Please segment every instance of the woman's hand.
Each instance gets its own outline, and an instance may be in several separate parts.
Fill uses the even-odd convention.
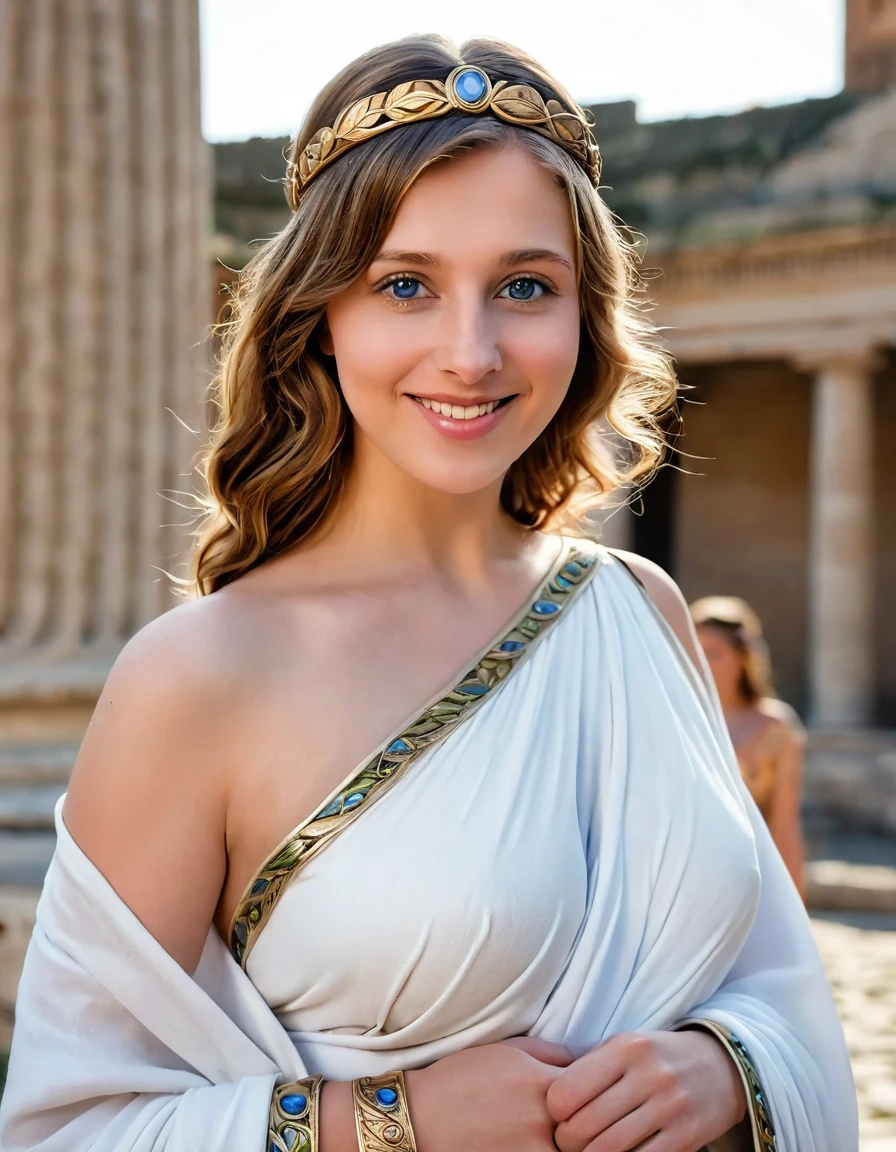
[[[711,1034],[697,1030],[619,1034],[574,1062],[548,1087],[547,1106],[556,1125],[555,1142],[560,1152],[626,1152],[696,1152],[736,1126],[745,1117],[746,1099],[737,1069],[722,1045]]]
[[[424,1069],[405,1073],[409,1107],[419,1152],[457,1152],[458,1147],[468,1152],[556,1152],[553,1142],[554,1124],[546,1104],[547,1089],[573,1060],[572,1054],[562,1046],[532,1037],[516,1037],[502,1042],[468,1048],[444,1058]]]

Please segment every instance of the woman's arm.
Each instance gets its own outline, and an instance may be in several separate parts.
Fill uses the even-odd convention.
[[[224,621],[199,602],[181,606],[150,624],[128,643],[110,673],[79,752],[63,809],[64,822],[75,841],[145,928],[187,972],[197,966],[220,895],[226,870],[225,821],[229,773],[240,748],[241,692]]]
[[[844,1036],[832,995],[804,909],[765,824],[742,781],[711,680],[697,642],[684,599],[674,582],[658,566],[625,552],[620,557],[631,568],[695,665],[706,691],[702,700],[723,752],[727,749],[729,763],[720,766],[741,798],[753,828],[762,883],[759,907],[746,943],[719,990],[690,1014],[737,1036],[755,1066],[777,1133],[777,1152],[856,1152],[858,1141],[857,1101]]]
[[[235,1146],[254,1152],[267,1148],[268,1107],[279,1069],[190,977],[203,955],[226,868],[224,833],[229,771],[243,751],[242,685],[225,623],[199,601],[173,610],[144,629],[125,648],[108,678],[80,751],[64,807],[60,841],[45,885],[19,991],[8,1080],[0,1114],[0,1143],[6,1152],[178,1152]]]
[[[804,852],[800,816],[802,789],[803,744],[792,731],[783,726],[776,762],[776,778],[768,818],[768,827],[773,840],[801,897],[805,900]]]

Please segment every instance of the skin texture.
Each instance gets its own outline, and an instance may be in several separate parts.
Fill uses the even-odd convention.
[[[697,627],[697,635],[714,679],[733,743],[749,786],[752,772],[760,773],[770,767],[773,774],[773,791],[762,809],[771,835],[798,890],[805,900],[804,850],[802,838],[800,812],[802,781],[803,745],[795,715],[788,706],[775,699],[747,700],[741,690],[742,656],[722,629],[707,624]]]
[[[133,638],[114,666],[79,754],[63,815],[75,839],[149,931],[186,970],[193,971],[212,922],[225,939],[239,896],[265,857],[383,738],[454,677],[530,596],[559,553],[557,538],[521,529],[499,507],[500,484],[508,467],[546,426],[565,396],[577,357],[579,318],[574,239],[566,195],[526,153],[505,147],[477,152],[429,169],[408,192],[382,251],[418,254],[379,260],[329,307],[322,349],[333,357],[355,425],[356,455],[344,498],[325,530],[217,592],[168,612]],[[556,1124],[567,1152],[588,1145],[596,1152],[628,1148],[645,1123],[661,1126],[663,1141],[644,1144],[654,1152],[690,1152],[743,1117],[744,1099],[732,1063],[717,1042],[695,1032],[617,1038],[575,1064],[561,1047],[523,1038],[463,1051],[407,1076],[419,1152],[552,1152]],[[463,401],[515,396],[482,436],[462,440],[422,410],[414,395]],[[323,1089],[322,1152],[349,1152],[356,1147],[349,1085],[333,1083]],[[670,623],[694,646],[684,600],[666,574],[631,557]]]

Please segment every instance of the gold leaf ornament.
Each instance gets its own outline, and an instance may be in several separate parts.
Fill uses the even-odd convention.
[[[393,121],[406,122],[410,120],[436,117],[449,110],[449,104],[443,85],[440,90],[428,82],[416,82],[399,86],[402,90],[396,95],[395,91],[391,92],[383,111]]]
[[[336,142],[336,135],[332,129],[328,128],[324,128],[319,131],[316,137],[319,147],[319,159],[322,163],[333,150]]]
[[[492,100],[495,110],[509,119],[514,118],[530,123],[545,123],[549,118],[548,110],[541,96],[534,88],[524,85],[510,85],[501,89]]]
[[[595,184],[599,181],[600,162],[598,150],[581,110],[568,108],[554,98],[546,101],[534,86],[500,80],[493,85],[481,68],[468,69],[479,74],[486,85],[481,99],[470,103],[452,85],[452,77],[461,76],[468,66],[459,66],[446,81],[428,79],[403,82],[390,90],[354,101],[337,118],[333,126],[319,129],[287,172],[288,195],[294,210],[304,188],[319,170],[350,148],[370,137],[402,124],[438,117],[455,110],[472,114],[491,113],[506,122],[526,127],[552,139],[572,154],[588,172]]]
[[[579,142],[585,140],[585,127],[581,121],[567,113],[563,113],[552,117],[552,125],[556,132],[571,142]]]
[[[345,137],[364,120],[370,110],[373,97],[367,97],[357,101],[346,109],[333,126],[333,131],[336,136]],[[375,124],[378,115],[372,119]]]

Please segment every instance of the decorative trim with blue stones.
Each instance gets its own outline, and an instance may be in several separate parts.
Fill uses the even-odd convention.
[[[352,1081],[353,1104],[359,1152],[416,1152],[416,1144],[411,1122],[403,1073],[396,1070],[376,1077],[366,1077]]]
[[[273,1093],[270,1112],[267,1152],[317,1152],[319,1131],[319,1107],[322,1077],[314,1076],[276,1088]]]
[[[745,1091],[753,1144],[753,1152],[777,1152],[776,1135],[769,1109],[768,1099],[759,1077],[756,1067],[746,1047],[736,1034],[718,1022],[702,1018],[687,1018],[676,1025],[676,1030],[694,1028],[710,1032],[725,1048],[737,1067]]]
[[[287,884],[304,865],[402,776],[421,753],[446,736],[492,695],[530,653],[598,567],[603,552],[583,541],[581,547],[564,545],[563,554],[537,596],[500,638],[483,654],[459,682],[421,712],[360,765],[337,792],[281,842],[248,885],[231,923],[230,948],[236,960],[245,968],[249,952]]]

